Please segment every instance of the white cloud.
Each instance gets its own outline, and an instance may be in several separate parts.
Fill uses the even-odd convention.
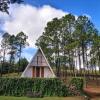
[[[46,5],[42,7],[38,8],[28,5],[19,5],[15,4],[17,5],[12,5],[10,9],[10,14],[9,19],[8,17],[4,24],[3,29],[4,30],[11,34],[16,34],[20,32],[21,31],[25,32],[28,36],[29,37],[28,41],[30,44],[30,46],[34,47],[34,45],[39,36],[41,35],[44,30],[44,28],[46,25],[46,23],[56,17],[60,18],[61,17],[66,14],[68,14],[63,11],[55,8],[54,8],[48,5]]]

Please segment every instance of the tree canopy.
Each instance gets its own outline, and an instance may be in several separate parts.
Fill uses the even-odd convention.
[[[9,4],[18,3],[19,4],[23,2],[22,0],[0,0],[0,11],[5,12],[8,14],[9,14],[8,8],[9,10]]]
[[[15,67],[15,62],[16,64],[17,59],[19,59],[17,63],[17,69],[19,72],[21,68],[21,72],[22,71],[24,67],[27,67],[25,66],[24,65],[28,63],[26,60],[27,59],[22,59],[22,56],[21,56],[23,49],[24,48],[28,45],[27,40],[28,38],[25,33],[21,32],[19,33],[15,36],[16,35],[10,35],[9,33],[5,33],[2,37],[1,44],[1,48],[0,52],[1,50],[0,54],[2,54],[0,57],[0,63],[1,67],[0,70],[2,75],[3,68],[4,70],[6,65],[9,73],[10,69],[12,69],[14,68],[10,68],[12,67],[10,66]],[[22,67],[22,61],[24,63],[25,60],[25,63]],[[19,62],[19,66],[18,64]]]
[[[100,73],[100,35],[98,31],[95,27],[94,25],[88,17],[84,16],[78,16],[77,20],[74,15],[70,14],[69,14],[59,19],[57,18],[55,18],[51,21],[47,23],[47,26],[46,26],[42,36],[39,37],[36,43],[36,45],[41,47],[45,53],[50,63],[54,65],[55,67],[56,65],[59,71],[61,66],[61,69],[71,69],[74,74],[76,69],[80,69],[81,72],[83,69],[88,70],[85,72],[89,73],[89,70],[93,70],[92,71],[95,69],[96,71],[98,68]],[[94,62],[96,63],[93,63]]]

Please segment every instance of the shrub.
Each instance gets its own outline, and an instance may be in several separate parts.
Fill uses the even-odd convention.
[[[73,78],[70,83],[68,87],[69,95],[75,96],[79,96],[83,94],[82,92],[83,86],[83,79],[79,78]]]
[[[83,88],[83,86],[84,82],[82,78],[73,78],[70,83],[71,86],[73,84],[78,90],[82,90]]]

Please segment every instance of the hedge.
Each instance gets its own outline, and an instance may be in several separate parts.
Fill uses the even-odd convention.
[[[33,93],[36,92],[42,92],[42,95],[45,96],[67,96],[68,92],[68,87],[67,89],[66,85],[63,84],[60,80],[56,78],[52,79],[46,79],[42,78],[44,79],[38,78],[33,78],[35,79],[29,78],[0,78],[0,95],[15,96],[26,96],[26,94],[28,91],[32,91]]]

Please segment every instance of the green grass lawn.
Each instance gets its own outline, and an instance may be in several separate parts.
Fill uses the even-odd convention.
[[[4,96],[0,96],[0,100],[84,100],[84,98],[80,97],[49,97],[39,98],[35,98],[21,97],[14,97]]]
[[[16,78],[14,77],[19,78],[20,77],[22,73],[20,71],[19,75],[18,73],[15,73],[3,74],[2,77],[12,78]]]

